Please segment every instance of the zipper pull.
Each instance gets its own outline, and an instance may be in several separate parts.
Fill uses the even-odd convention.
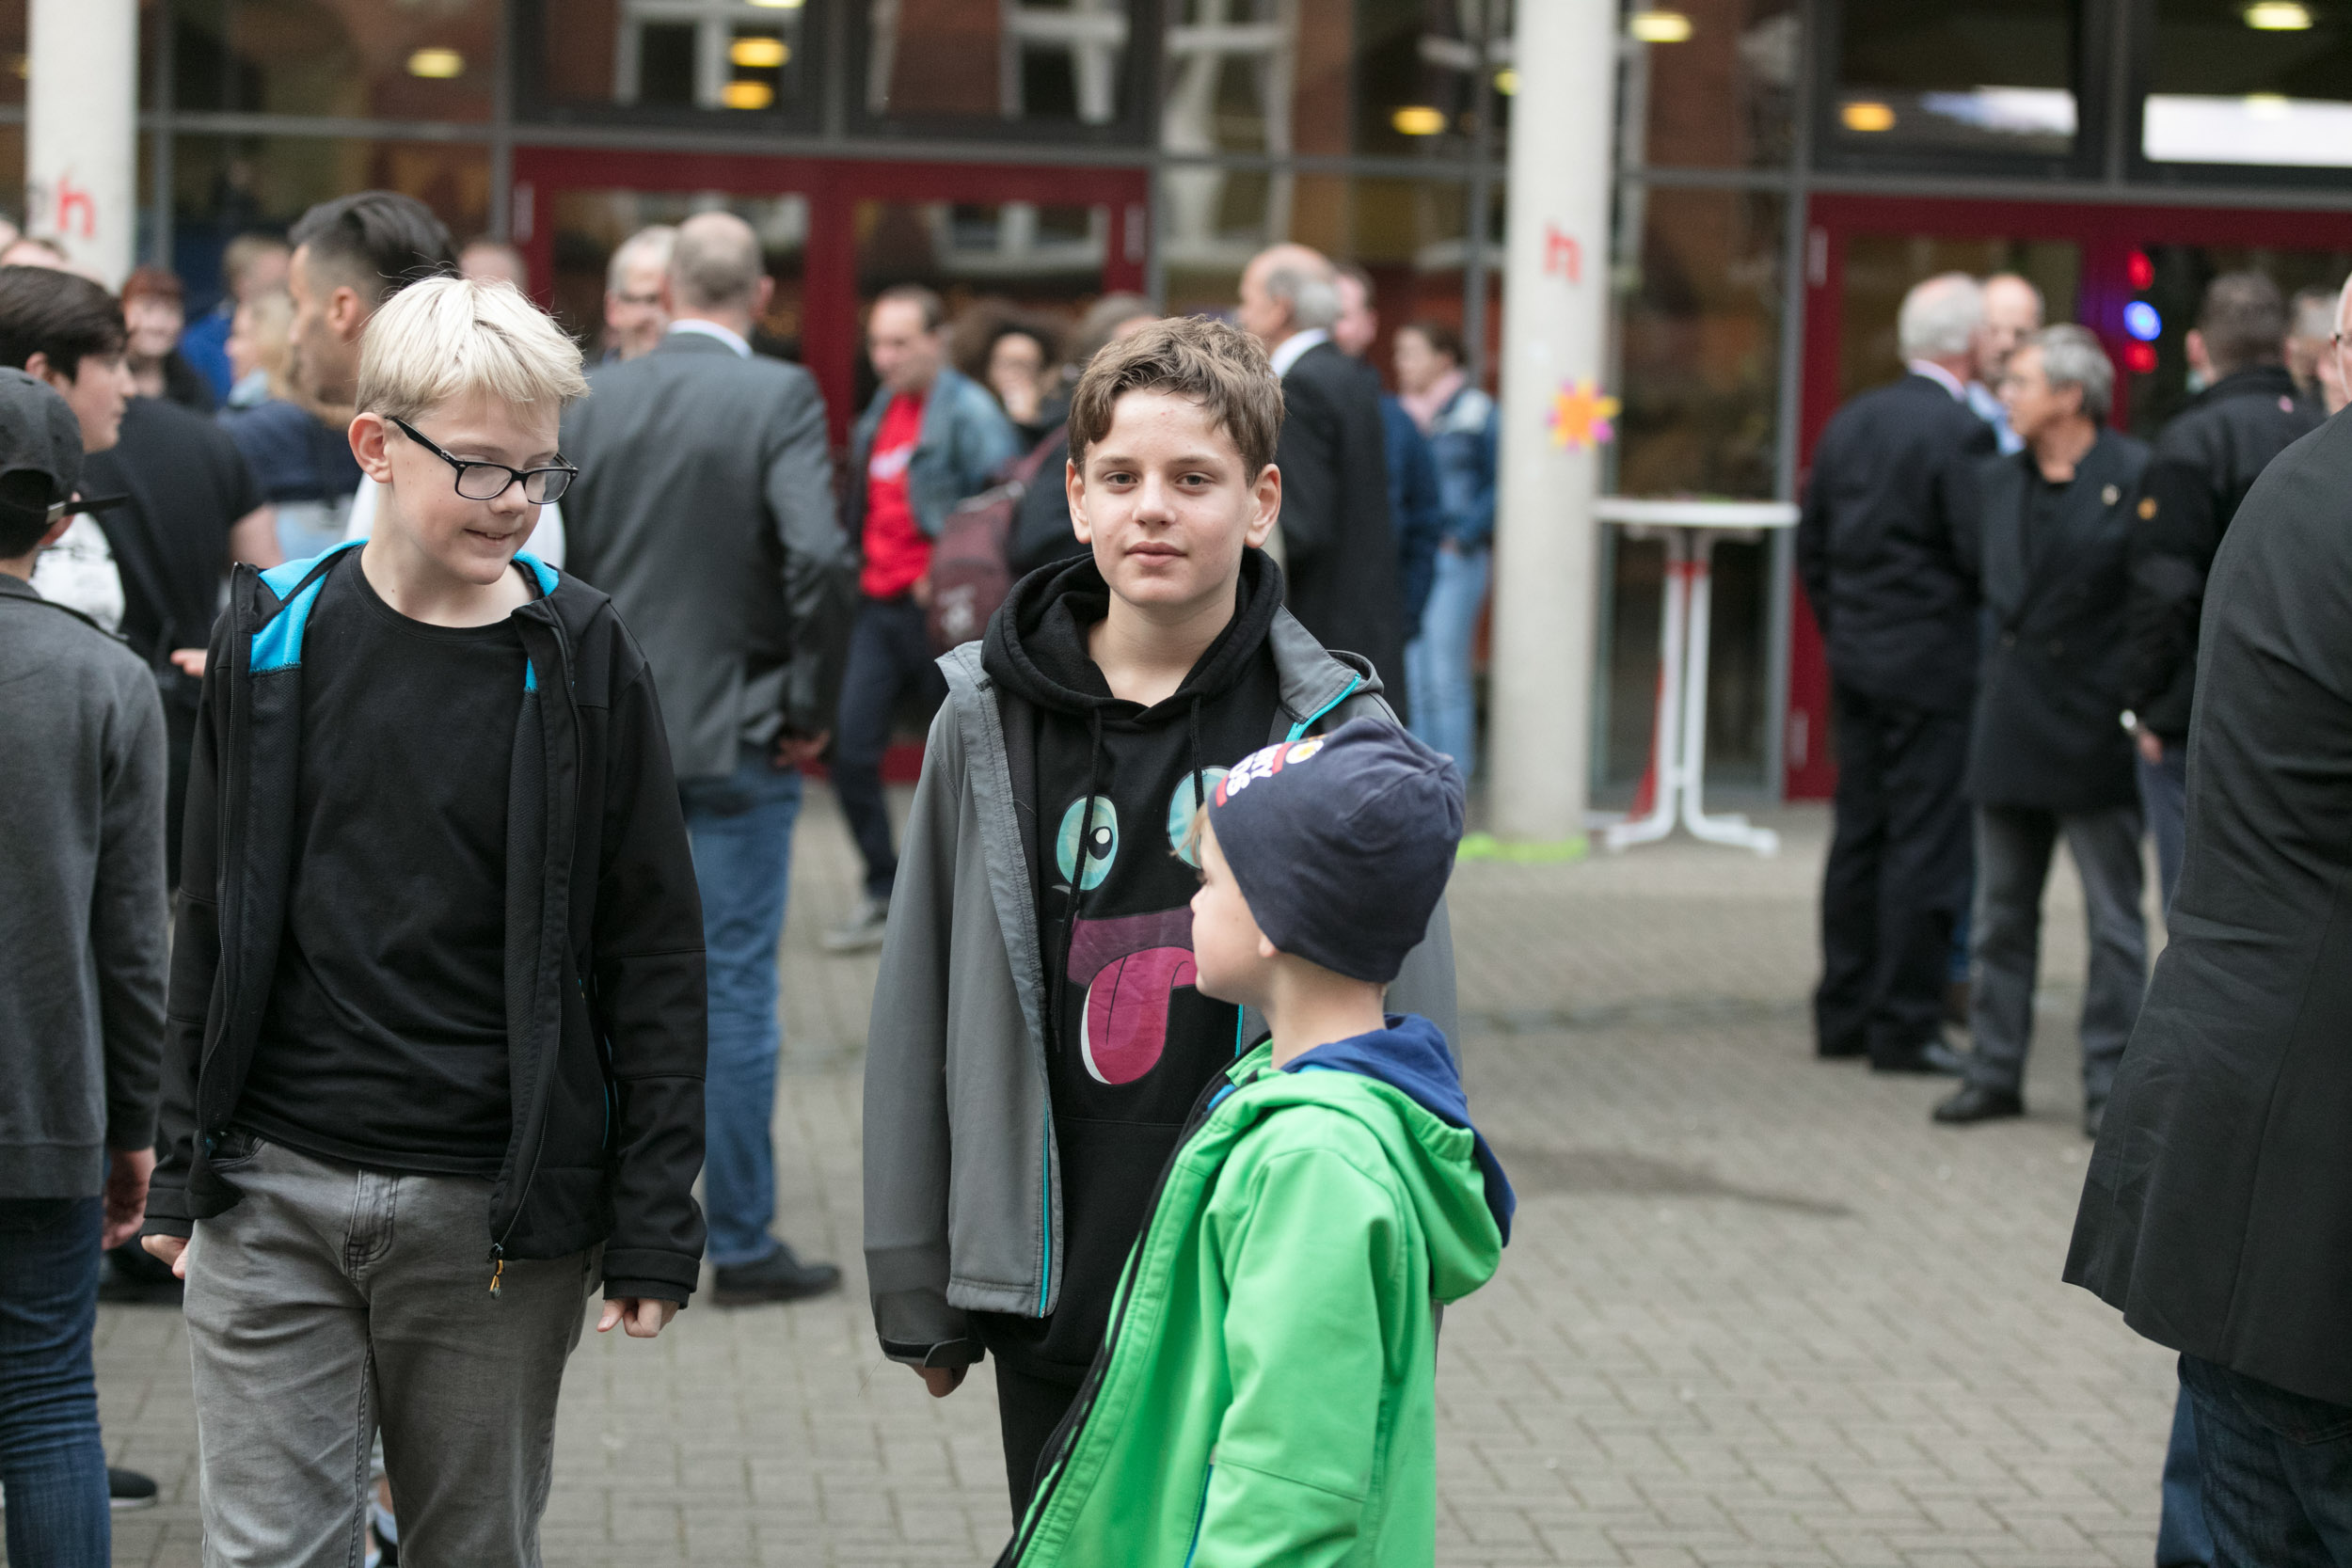
[[[494,1264],[493,1275],[488,1288],[488,1294],[495,1299],[501,1295],[503,1267],[502,1246],[494,1243],[491,1249],[490,1255]]]

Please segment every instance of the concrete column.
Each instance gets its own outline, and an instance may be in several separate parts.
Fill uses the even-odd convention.
[[[59,243],[74,262],[117,289],[133,267],[135,229],[135,146],[138,60],[137,0],[30,0],[25,199],[28,233]]]
[[[1584,834],[1597,561],[1594,510],[1608,415],[1606,368],[1618,8],[1614,0],[1518,0],[1516,21],[1502,363],[1502,435],[1493,602],[1491,777],[1492,827],[1504,839],[1543,845],[1581,840]]]

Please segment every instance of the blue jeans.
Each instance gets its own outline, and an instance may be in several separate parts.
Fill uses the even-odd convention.
[[[2157,1568],[2210,1568],[2215,1559],[2212,1533],[2207,1525],[2202,1501],[2194,1399],[2185,1383],[2179,1389],[2162,1477],[2161,1506],[2155,1558]]]
[[[708,1259],[718,1268],[761,1261],[778,1248],[769,1229],[774,1212],[772,1116],[780,1045],[777,959],[787,904],[791,836],[803,797],[800,773],[772,768],[764,749],[746,746],[733,776],[682,781],[680,789],[704,914],[708,999],[705,1177]]]
[[[2185,743],[2166,741],[2161,764],[2151,765],[2142,757],[2137,759],[2138,789],[2148,828],[2155,842],[2163,909],[2169,912],[2185,857]]]
[[[1455,759],[1467,783],[1474,773],[1476,757],[1475,694],[1472,674],[1472,651],[1478,617],[1487,593],[1491,550],[1483,546],[1461,550],[1441,547],[1436,556],[1434,579],[1419,632],[1405,650],[1410,730],[1428,746]]]
[[[102,1202],[101,1198],[0,1199],[0,1485],[6,1488],[6,1540],[9,1562],[61,1568],[105,1568],[111,1558],[109,1499],[94,1380],[92,1343],[101,1260]]]
[[[2179,1364],[2184,1384],[2195,1401],[2195,1426],[2201,1471],[2203,1512],[2212,1532],[2214,1568],[2352,1568],[2352,1407],[2301,1396],[2185,1354]]]
[[[898,700],[909,690],[918,693],[928,715],[946,698],[946,680],[931,653],[923,610],[908,595],[886,599],[865,598],[853,624],[842,678],[832,777],[844,814],[864,860],[867,895],[887,900],[894,884],[897,862],[882,772]]]

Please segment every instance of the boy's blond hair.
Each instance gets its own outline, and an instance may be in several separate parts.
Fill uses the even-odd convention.
[[[1273,460],[1284,410],[1283,396],[1265,352],[1255,338],[1220,321],[1188,317],[1159,320],[1106,346],[1093,356],[1073,395],[1069,422],[1070,460],[1083,468],[1089,446],[1108,435],[1118,399],[1132,391],[1166,391],[1197,403],[1237,447],[1251,481]]]
[[[405,287],[373,315],[362,337],[356,410],[414,421],[438,406],[478,392],[508,404],[562,406],[588,393],[580,349],[551,319],[509,283],[441,276]]]

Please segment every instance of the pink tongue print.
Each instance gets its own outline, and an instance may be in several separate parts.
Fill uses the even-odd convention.
[[[1197,974],[1190,943],[1189,906],[1168,911],[1100,921],[1080,920],[1073,944],[1069,977],[1089,987],[1080,1039],[1082,1058],[1090,1075],[1105,1085],[1122,1085],[1136,1081],[1155,1067],[1165,1048],[1171,992],[1196,984]]]

